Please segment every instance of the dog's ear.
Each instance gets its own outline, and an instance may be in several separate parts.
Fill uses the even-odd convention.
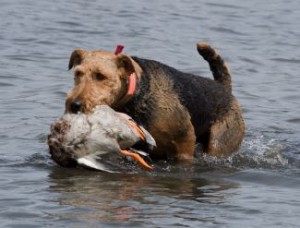
[[[135,70],[133,64],[131,60],[128,56],[120,54],[117,58],[117,66],[121,73],[121,77],[124,78],[128,78],[131,73],[135,72]]]
[[[76,65],[80,64],[86,51],[82,49],[78,49],[73,51],[70,57],[68,68],[69,70],[73,68]]]

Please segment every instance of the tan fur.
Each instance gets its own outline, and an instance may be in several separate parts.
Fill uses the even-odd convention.
[[[210,63],[211,70],[213,74],[214,79],[223,85],[226,90],[231,93],[232,91],[232,85],[229,67],[228,66],[223,60],[217,51],[211,47],[208,43],[204,42],[198,42],[197,45],[198,52],[202,55],[201,52],[211,53],[204,58]],[[222,77],[219,76],[223,75],[222,76]]]
[[[245,130],[245,126],[244,122],[238,101],[234,99],[230,110],[227,114],[222,120],[217,122],[212,125],[210,132],[210,136],[207,148],[204,148],[206,152],[213,156],[223,156],[223,155],[227,156],[233,153],[231,151],[236,151],[241,145]]]
[[[71,102],[76,100],[82,103],[82,107],[81,112],[86,113],[90,112],[97,104],[106,104],[112,106],[125,92],[125,85],[131,72],[127,72],[126,68],[122,66],[122,62],[123,58],[133,62],[133,60],[123,55],[114,55],[113,53],[104,51],[95,51],[89,52],[82,50],[75,50],[71,56],[69,68],[73,68],[75,86],[69,93],[66,100],[66,112],[70,111]],[[142,70],[135,62],[134,65],[135,69],[131,70],[136,72],[138,81]]]
[[[150,85],[150,90],[154,94],[151,94],[159,99],[159,105],[156,111],[149,130],[156,140],[158,145],[157,150],[153,152],[159,155],[164,155],[171,151],[175,151],[175,159],[182,161],[191,161],[193,157],[195,146],[196,139],[193,126],[190,120],[190,116],[186,108],[182,106],[179,99],[177,94],[173,90],[173,82],[168,78],[160,71],[160,77],[155,78],[155,80],[151,80]]]

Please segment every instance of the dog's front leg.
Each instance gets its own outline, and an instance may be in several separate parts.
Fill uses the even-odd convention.
[[[196,139],[194,128],[191,122],[189,120],[188,126],[188,127],[186,131],[186,134],[181,136],[182,137],[178,137],[172,141],[173,146],[174,145],[176,157],[176,160],[182,162],[190,162],[193,160],[194,156],[195,149]]]
[[[152,152],[153,155],[161,158],[165,158],[169,160],[175,159],[176,161],[185,162],[190,162],[193,160],[194,154],[195,149],[196,139],[194,128],[189,118],[183,118],[177,121],[171,118],[167,119],[162,118],[162,119],[155,120],[149,129],[150,132],[155,139],[157,144],[157,148]]]

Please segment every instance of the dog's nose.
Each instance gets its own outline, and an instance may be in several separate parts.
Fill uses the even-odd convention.
[[[82,105],[80,101],[76,100],[75,100],[71,102],[70,106],[71,112],[75,114],[79,112],[81,108]]]

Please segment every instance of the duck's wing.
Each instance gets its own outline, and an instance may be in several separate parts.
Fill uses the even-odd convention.
[[[155,139],[152,136],[145,128],[140,125],[137,126],[143,131],[145,140],[149,146],[151,150],[157,146],[156,143]]]
[[[93,154],[91,154],[86,156],[78,158],[77,161],[78,165],[80,165],[84,167],[91,168],[93,169],[102,171],[110,173],[117,173],[117,172],[110,169],[104,164],[100,162],[99,157],[97,160],[97,155]]]
[[[156,143],[154,138],[152,136],[145,128],[140,125],[137,124],[134,120],[130,118],[130,119],[127,120],[129,124],[135,131],[138,135],[140,139],[141,140],[146,142],[151,150],[155,147],[156,147]]]

